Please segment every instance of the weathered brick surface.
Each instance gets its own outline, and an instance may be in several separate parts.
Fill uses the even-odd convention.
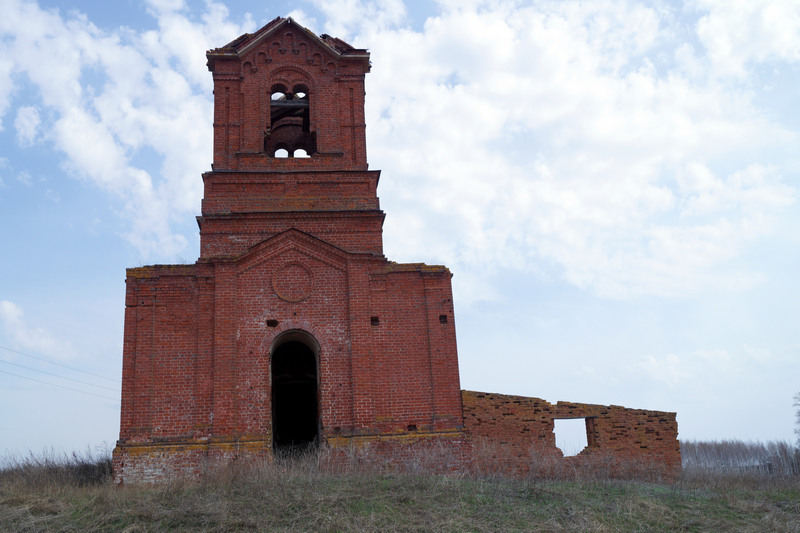
[[[465,429],[476,446],[476,460],[482,469],[526,475],[533,474],[545,474],[567,464],[591,463],[605,465],[610,475],[627,475],[631,473],[659,473],[664,479],[671,479],[679,472],[681,463],[675,413],[624,408],[619,406],[609,406],[560,402],[555,404],[536,398],[467,391],[462,392]],[[576,457],[564,458],[555,441],[554,419],[586,418],[588,446]]]
[[[617,457],[658,458],[670,469],[678,455],[673,414],[558,403],[460,391],[450,271],[443,266],[392,263],[383,256],[382,227],[384,216],[376,193],[380,172],[367,170],[364,115],[364,77],[369,68],[369,54],[328,36],[317,37],[289,19],[276,19],[262,29],[207,53],[214,82],[214,164],[204,176],[204,197],[199,218],[201,256],[194,265],[154,265],[127,270],[120,439],[113,454],[117,482],[144,482],[184,475],[196,478],[217,465],[237,459],[270,457],[281,432],[272,425],[278,387],[272,365],[279,348],[289,342],[302,344],[314,355],[314,375],[298,374],[293,378],[316,386],[315,406],[318,441],[328,444],[334,464],[357,453],[400,466],[437,462],[445,469],[494,466],[486,450],[503,449],[503,471],[530,472],[530,452],[554,455],[553,416],[590,416],[594,422],[593,443]],[[277,158],[275,148],[283,146],[303,148],[311,157]],[[285,95],[276,105],[271,95],[277,91]]]

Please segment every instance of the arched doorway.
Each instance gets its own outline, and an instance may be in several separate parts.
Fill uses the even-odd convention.
[[[279,453],[291,453],[304,451],[318,444],[319,430],[318,386],[317,358],[319,350],[316,341],[304,331],[286,332],[276,340],[271,351],[273,449]]]

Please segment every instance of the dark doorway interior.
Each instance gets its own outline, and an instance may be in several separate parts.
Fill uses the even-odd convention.
[[[276,452],[302,452],[316,445],[318,437],[317,367],[315,354],[308,346],[298,341],[290,341],[282,344],[274,351],[272,359],[272,395],[273,445]]]

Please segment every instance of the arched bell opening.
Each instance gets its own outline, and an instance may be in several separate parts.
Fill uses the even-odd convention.
[[[319,391],[318,368],[319,344],[311,335],[303,331],[297,330],[283,333],[273,343],[271,350],[272,429],[273,447],[275,453],[280,455],[300,453],[316,447],[319,442],[320,425],[319,414]]]
[[[296,84],[290,91],[284,84],[276,84],[271,87],[270,94],[270,113],[268,129],[264,141],[264,148],[266,153],[273,157],[282,157],[276,152],[285,149],[288,157],[311,157],[316,151],[316,133],[311,130],[310,117],[310,99],[308,86],[301,84]]]

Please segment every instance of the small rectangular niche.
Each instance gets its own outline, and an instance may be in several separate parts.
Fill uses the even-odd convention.
[[[370,322],[371,326],[378,326],[380,325],[380,321],[379,317],[375,316],[373,316],[370,318]]]
[[[448,318],[446,314],[443,314],[439,315],[439,323],[442,324],[447,324],[448,322]]]
[[[277,327],[279,323],[278,320],[273,319],[269,319],[266,323],[268,327]]]

